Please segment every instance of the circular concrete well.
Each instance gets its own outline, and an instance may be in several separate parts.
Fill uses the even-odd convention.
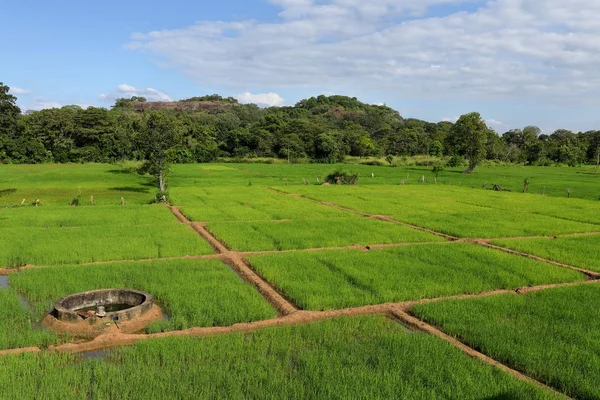
[[[135,290],[127,289],[104,289],[74,294],[62,298],[57,301],[54,306],[54,317],[60,321],[76,323],[88,319],[94,319],[99,322],[112,321],[126,322],[140,317],[152,309],[153,305],[153,298],[150,294]]]

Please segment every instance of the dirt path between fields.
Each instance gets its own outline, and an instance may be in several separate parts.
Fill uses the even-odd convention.
[[[600,273],[598,272],[585,269],[558,262],[547,259],[533,255],[513,250],[507,248],[492,244],[485,240],[481,240],[472,242],[492,249],[493,249],[507,253],[520,256],[547,263],[560,267],[569,269],[577,271],[582,273],[591,278],[596,279],[600,279]]]
[[[600,235],[600,232],[577,232],[579,233],[561,234],[546,236],[542,235],[532,236],[518,236],[514,237],[492,238],[484,238],[470,239],[473,240],[496,241],[512,240],[535,239],[550,239],[563,238],[574,237],[591,236],[595,236]]]
[[[415,305],[454,299],[469,299],[506,294],[521,295],[528,293],[556,288],[593,284],[600,284],[600,279],[590,281],[545,285],[526,287],[514,290],[497,290],[476,294],[451,296],[396,303],[389,303],[326,311],[300,311],[273,319],[247,323],[241,323],[226,327],[198,327],[180,331],[175,331],[152,334],[124,334],[114,330],[85,343],[68,343],[55,346],[49,346],[47,350],[51,352],[81,353],[102,350],[134,344],[143,340],[184,336],[201,337],[221,335],[233,333],[247,333],[268,327],[300,325],[344,316],[387,315],[414,329],[422,331],[435,336],[451,344],[468,355],[506,372],[520,380],[531,383],[568,399],[568,397],[552,388],[472,348],[458,340],[444,333],[436,327],[421,320],[410,314],[411,308]],[[0,351],[0,356],[28,353],[38,353],[42,351],[38,346]]]
[[[542,382],[536,380],[506,365],[501,363],[486,355],[464,344],[458,340],[444,333],[435,327],[424,322],[401,310],[396,309],[392,311],[392,315],[404,323],[410,326],[435,336],[449,343],[471,357],[478,359],[501,370],[522,381],[530,383],[565,398],[569,399],[571,398],[548,386]]]
[[[284,316],[295,313],[299,310],[292,302],[288,300],[271,285],[254,271],[243,257],[242,253],[230,250],[214,236],[210,231],[206,229],[203,223],[193,222],[187,219],[180,211],[179,207],[169,206],[169,208],[180,222],[188,225],[211,245],[215,250],[223,261],[229,265],[242,279],[256,287],[259,291],[275,308],[279,312],[280,316]]]
[[[459,238],[418,226],[398,221],[387,216],[370,214],[355,210],[339,206],[333,203],[320,201],[298,194],[293,194],[269,187],[264,188],[281,194],[301,198],[316,203],[359,215],[405,226],[421,231],[445,238],[450,241],[457,242],[468,242],[508,253],[525,257],[557,266],[559,267],[566,268],[580,272],[593,279],[600,279],[600,273],[593,271],[580,268],[529,254],[512,250],[489,243],[492,239]],[[589,235],[600,234],[595,232],[583,233]],[[517,239],[518,237],[513,238]]]
[[[264,187],[264,188],[280,194],[296,197],[311,201],[315,203],[338,209],[347,212],[363,216],[369,218],[380,220],[400,225],[406,226],[413,229],[425,232],[453,241],[459,240],[459,238],[418,226],[395,220],[387,216],[382,215],[370,214],[348,208],[329,202],[325,202],[317,200],[298,194],[294,194],[286,192],[270,187]]]
[[[467,294],[393,303],[388,303],[333,310],[319,311],[309,311],[299,310],[291,314],[273,319],[237,324],[225,327],[197,327],[179,331],[174,331],[152,334],[124,334],[114,330],[89,342],[81,343],[68,343],[55,346],[49,346],[48,350],[74,353],[101,350],[135,343],[141,340],[177,336],[207,336],[239,332],[248,332],[272,326],[306,324],[313,322],[345,316],[386,315],[393,315],[398,312],[409,312],[415,305],[457,299],[470,299],[510,294],[517,295],[564,287],[570,287],[594,284],[600,284],[600,280],[588,281],[524,287],[514,290],[509,289],[484,292],[476,294]],[[29,347],[0,351],[0,356],[25,352],[38,352],[42,350],[37,347]]]

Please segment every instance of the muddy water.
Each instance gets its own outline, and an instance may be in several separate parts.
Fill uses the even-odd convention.
[[[110,354],[113,350],[97,350],[99,351],[94,351],[82,353],[79,354],[79,357],[82,361],[90,359],[102,360]]]
[[[104,306],[107,313],[120,311],[131,308],[136,307],[128,304],[105,304]],[[93,307],[87,307],[74,310],[77,312],[87,313],[85,312],[89,311],[97,311],[97,306],[91,306]]]
[[[0,289],[3,289],[8,288],[8,276],[0,276]]]

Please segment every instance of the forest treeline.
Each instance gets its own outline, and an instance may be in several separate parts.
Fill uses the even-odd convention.
[[[539,128],[531,126],[499,134],[483,124],[478,113],[473,121],[443,122],[434,123],[403,117],[390,107],[363,103],[355,98],[340,96],[320,96],[302,100],[293,106],[262,108],[252,104],[240,104],[234,99],[214,95],[193,98],[171,103],[152,103],[141,97],[117,100],[111,109],[72,106],[22,113],[8,87],[0,83],[0,163],[91,162],[112,162],[143,159],[148,156],[140,144],[140,132],[148,129],[148,114],[162,114],[180,133],[168,152],[170,161],[180,163],[214,161],[221,157],[247,158],[272,157],[287,159],[291,162],[341,162],[347,156],[411,156],[420,155],[443,156],[461,155],[469,160],[475,147],[479,161],[486,160],[539,165],[596,163],[599,156],[600,131],[574,132],[562,129],[550,134],[542,134]]]

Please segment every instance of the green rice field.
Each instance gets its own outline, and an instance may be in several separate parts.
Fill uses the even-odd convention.
[[[138,163],[117,164],[86,164],[0,165],[0,399],[280,398],[293,399],[506,399],[600,398],[599,285],[594,274],[576,269],[600,272],[600,176],[590,167],[479,167],[471,175],[452,168],[434,177],[430,167],[386,167],[363,165],[213,164],[173,165],[167,182],[170,206],[154,203],[157,191],[150,176],[137,174]],[[115,330],[92,343],[101,350],[85,354],[90,341],[42,326],[43,318],[54,318],[53,305],[61,296],[107,288],[133,289],[151,293],[165,315],[133,336]],[[359,174],[357,186],[323,185],[327,174],[338,168]],[[393,312],[400,307],[421,322],[418,326],[405,314]],[[39,353],[12,354],[34,346]],[[524,178],[530,181],[528,193],[522,193]],[[70,352],[52,350],[64,343]],[[495,184],[501,185],[506,191],[488,190]],[[539,257],[532,259],[508,251]],[[504,366],[493,365],[485,355]]]
[[[469,244],[460,243],[443,245],[430,245],[408,246],[363,252],[358,250],[344,251],[302,252],[248,256],[251,265],[284,292],[289,294],[302,308],[313,310],[336,309],[363,305],[441,297],[467,293],[479,293],[499,289],[516,289],[520,287],[565,282],[583,281],[584,276],[577,272]]]
[[[512,378],[507,374],[468,357],[449,345],[425,334],[405,332],[393,322],[380,317],[337,319],[303,326],[270,328],[251,333],[205,338],[176,338],[150,341],[109,353],[101,360],[81,360],[78,356],[59,354],[9,356],[0,358],[0,374],[3,378],[0,393],[1,398],[34,398],[42,390],[46,399],[113,398],[228,398],[232,399],[267,398],[305,399],[342,398],[406,399],[469,398],[551,399],[556,397],[550,393]]]
[[[504,295],[480,299],[448,301],[417,306],[415,313],[476,348],[481,349],[495,359],[512,366],[574,398],[593,399],[600,397],[600,387],[597,379],[600,374],[600,310],[597,305],[600,294],[600,286],[595,285],[555,289],[520,296]]]

